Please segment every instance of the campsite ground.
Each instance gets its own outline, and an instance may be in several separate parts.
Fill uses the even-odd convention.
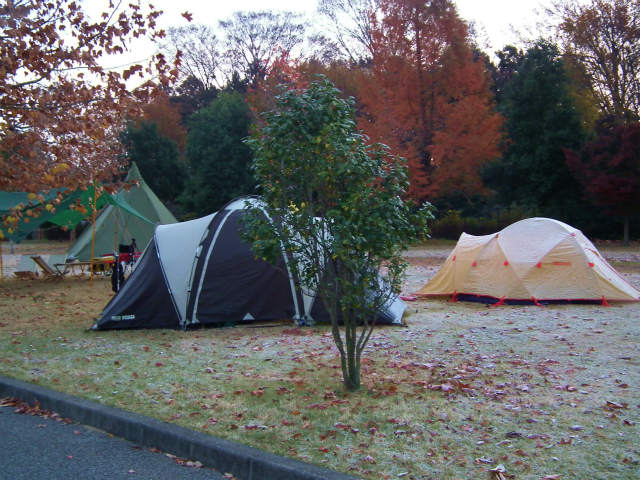
[[[342,391],[336,352],[327,326],[298,329],[289,325],[177,331],[88,332],[88,328],[111,296],[110,281],[70,278],[57,282],[9,280],[0,283],[0,374],[28,381],[297,458],[367,478],[445,479],[484,478],[487,470],[503,464],[507,474],[519,479],[635,479],[640,468],[640,304],[488,307],[480,304],[431,300],[408,303],[407,328],[381,327],[373,334],[363,364],[364,390],[351,395]],[[410,265],[404,291],[413,292],[437,271],[454,245],[449,242],[430,242],[405,253]],[[600,251],[628,281],[640,289],[640,245],[625,247],[615,244],[599,244]],[[35,253],[51,253],[41,243]]]
[[[70,245],[70,242],[66,241],[31,240],[29,241],[24,241],[18,244],[14,244],[11,248],[7,246],[6,242],[3,243],[2,248],[2,253],[5,254],[26,255],[49,254],[64,254],[68,249]]]

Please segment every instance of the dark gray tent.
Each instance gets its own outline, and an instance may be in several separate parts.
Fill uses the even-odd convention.
[[[329,320],[322,301],[303,293],[294,280],[285,257],[275,266],[256,258],[249,244],[241,238],[241,221],[247,200],[259,206],[259,200],[248,197],[232,201],[219,211],[208,216],[186,222],[157,226],[153,237],[128,280],[103,311],[93,328],[98,329],[127,328],[186,328],[196,325],[209,325],[222,323],[290,319],[300,322]],[[396,296],[379,315],[378,323],[400,324],[406,306]]]

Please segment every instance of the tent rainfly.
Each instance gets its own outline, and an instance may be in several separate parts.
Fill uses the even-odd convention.
[[[202,218],[175,224],[157,226],[153,237],[126,283],[107,305],[93,327],[97,330],[125,328],[188,328],[192,326],[242,322],[290,319],[298,321],[329,321],[322,301],[304,293],[296,284],[284,254],[276,266],[256,258],[250,245],[241,238],[242,219],[246,202],[251,202],[256,206],[260,205],[256,198],[246,197],[232,201],[219,211]],[[389,301],[377,319],[377,323],[400,324],[406,306],[396,297]]]
[[[559,221],[546,218],[529,218],[512,224],[496,234],[475,236],[463,233],[442,267],[432,279],[416,294],[420,296],[451,295],[453,299],[478,300],[496,304],[524,302],[537,304],[541,302],[599,301],[605,304],[609,301],[640,301],[640,292],[627,282],[603,257],[581,231]]]
[[[123,189],[116,194],[107,198],[109,204],[98,216],[95,222],[95,255],[112,254],[119,244],[130,244],[133,238],[140,248],[144,248],[152,237],[157,224],[170,224],[178,222],[172,213],[168,210],[143,179],[136,164],[133,162],[125,181],[129,183],[137,180],[138,186],[132,186],[129,190]],[[67,256],[83,261],[91,261],[93,227],[87,226],[68,250]]]

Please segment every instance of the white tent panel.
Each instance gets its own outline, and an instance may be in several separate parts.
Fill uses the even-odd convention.
[[[184,321],[186,314],[186,304],[196,251],[203,236],[215,213],[188,222],[157,226],[155,234],[155,238],[158,250],[158,255],[180,316],[180,320]]]

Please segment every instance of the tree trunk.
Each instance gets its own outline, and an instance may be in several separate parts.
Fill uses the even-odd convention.
[[[360,379],[360,369],[354,364],[356,363],[348,362],[349,368],[348,366],[349,371],[345,374],[344,378],[344,382],[345,388],[349,391],[355,391],[359,390],[361,386]]]
[[[350,391],[355,391],[359,389],[361,385],[360,380],[360,367],[359,356],[357,350],[357,324],[352,314],[350,318],[343,318],[345,334],[345,357],[341,359],[342,363],[343,380],[346,389]]]
[[[361,385],[360,380],[360,371],[359,364],[356,353],[355,342],[351,338],[347,340],[346,357],[343,362],[343,379],[346,390],[353,391],[359,390]],[[353,333],[351,336],[354,337]]]

